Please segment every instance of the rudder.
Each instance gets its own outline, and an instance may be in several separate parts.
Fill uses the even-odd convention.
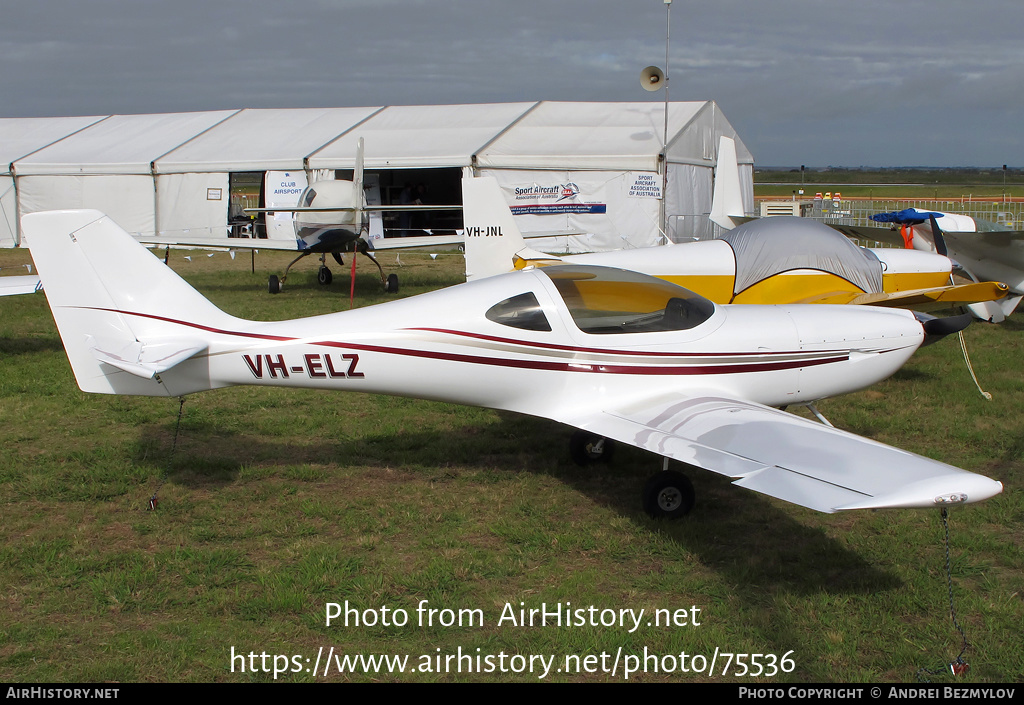
[[[169,391],[159,378],[159,374],[205,349],[201,326],[227,326],[237,319],[224,314],[99,210],[68,210],[27,214],[21,219],[26,241],[42,281],[47,300],[80,389],[87,392],[165,396],[199,389]]]

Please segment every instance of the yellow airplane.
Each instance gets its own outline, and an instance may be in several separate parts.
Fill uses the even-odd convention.
[[[681,285],[717,303],[760,304],[818,303],[827,304],[861,304],[906,307],[924,310],[1005,298],[1009,287],[996,281],[951,286],[952,260],[936,253],[890,248],[869,249],[858,246],[825,224],[809,219],[793,217],[754,219],[724,216],[731,209],[740,208],[735,199],[720,193],[719,184],[731,181],[721,167],[729,161],[721,159],[712,218],[728,226],[746,220],[719,239],[628,250],[565,256],[550,255],[531,249],[518,229],[496,180],[489,177],[463,179],[467,280],[471,280],[531,266],[566,264],[608,266],[640,272]],[[734,177],[738,194],[738,174]]]

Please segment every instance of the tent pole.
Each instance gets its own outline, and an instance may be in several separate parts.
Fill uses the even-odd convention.
[[[664,0],[666,9],[665,92],[664,119],[663,144],[662,177],[663,176],[660,220],[661,230],[667,244],[669,238],[667,219],[667,205],[668,159],[668,125],[670,100],[669,95],[669,79],[670,18],[671,0]]]

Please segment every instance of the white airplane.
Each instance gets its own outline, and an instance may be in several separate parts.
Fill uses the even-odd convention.
[[[984,282],[950,287],[951,260],[938,254],[890,248],[862,249],[828,226],[810,219],[791,217],[750,219],[714,240],[561,257],[529,249],[513,218],[496,181],[489,177],[463,179],[466,268],[469,281],[533,265],[542,266],[561,263],[619,267],[648,274],[686,287],[718,303],[778,304],[783,303],[845,303],[927,308],[998,299],[1006,295],[1007,287],[997,282]],[[722,202],[716,190],[716,203]]]
[[[268,289],[271,294],[279,293],[292,266],[310,254],[319,254],[321,263],[318,273],[318,283],[329,285],[334,277],[326,264],[326,254],[331,254],[338,264],[343,265],[342,252],[366,254],[378,269],[385,292],[398,292],[399,283],[397,274],[385,275],[380,265],[370,252],[378,250],[462,245],[462,238],[456,235],[420,236],[405,238],[370,238],[367,215],[372,212],[428,211],[461,210],[461,206],[429,205],[397,205],[375,206],[367,205],[363,185],[363,164],[364,142],[359,138],[353,180],[316,181],[302,191],[298,206],[291,208],[247,209],[247,212],[294,212],[295,240],[212,237],[139,237],[139,242],[150,245],[240,249],[296,251],[300,253],[287,267],[282,276],[274,275],[269,276]]]
[[[0,277],[0,296],[18,295],[32,293],[40,291],[42,287],[40,279],[37,275],[25,275],[21,276],[8,276]]]
[[[1010,230],[998,224],[959,214],[911,209],[874,215],[871,219],[881,223],[890,223],[891,227],[832,226],[844,234],[905,245],[916,250],[948,255],[974,280],[995,279],[1005,282],[1009,288],[1009,295],[1001,301],[979,304],[969,308],[980,318],[999,323],[1013,312],[1024,296],[1024,231]],[[895,232],[895,226],[900,226],[900,235]]]
[[[860,389],[895,373],[933,330],[907,310],[844,306],[721,306],[671,283],[624,270],[586,266],[532,268],[361,309],[280,322],[247,321],[222,312],[98,211],[55,211],[25,215],[22,226],[79,387],[93,393],[177,396],[234,385],[318,388],[408,396],[524,413],[561,422],[582,430],[573,437],[578,451],[601,454],[604,436],[731,477],[737,485],[824,512],[887,507],[931,507],[980,501],[1002,491],[997,481],[774,409]],[[693,487],[683,474],[664,469],[644,488],[644,505],[653,515],[680,516],[694,505]]]

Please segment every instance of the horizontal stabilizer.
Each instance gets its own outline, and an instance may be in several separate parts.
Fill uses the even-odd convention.
[[[32,293],[42,290],[42,286],[40,278],[34,275],[26,275],[22,276],[14,276],[0,277],[0,296],[16,295]]]
[[[92,336],[87,336],[86,343],[97,360],[142,378],[149,379],[172,368],[181,362],[207,349],[208,345],[205,341],[187,339],[146,342],[132,341],[127,343],[112,339],[100,340]]]
[[[515,253],[513,260],[513,265],[515,269],[521,269],[528,266],[541,266],[557,264],[563,261],[557,256],[537,251],[530,248],[523,248]]]

